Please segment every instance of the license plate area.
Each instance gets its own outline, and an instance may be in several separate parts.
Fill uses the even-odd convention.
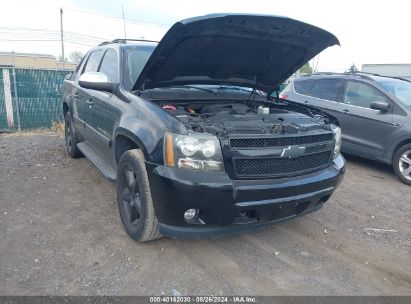
[[[261,207],[250,208],[246,208],[240,211],[240,214],[244,221],[244,223],[246,218],[250,221],[261,222],[265,222],[279,220],[281,219],[299,215],[308,209],[311,203],[309,200],[304,202],[294,202],[278,203],[273,205]]]

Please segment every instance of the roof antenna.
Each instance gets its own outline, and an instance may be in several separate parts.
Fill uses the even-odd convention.
[[[124,11],[124,7],[122,4],[121,8],[122,6],[122,11],[123,23],[124,35],[124,39],[127,39],[126,34],[126,29],[125,20]]]

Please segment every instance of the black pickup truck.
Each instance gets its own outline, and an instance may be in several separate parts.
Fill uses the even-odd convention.
[[[210,15],[189,19],[176,23],[159,43],[143,41],[117,40],[102,44],[90,51],[63,85],[63,108],[65,119],[65,136],[68,155],[73,157],[86,156],[108,178],[116,181],[117,198],[121,219],[128,234],[135,240],[148,241],[162,236],[183,237],[218,236],[253,229],[320,209],[330,197],[342,179],[345,168],[345,162],[339,151],[341,134],[338,123],[333,117],[312,108],[271,97],[279,85],[304,64],[327,47],[339,43],[336,37],[322,29],[285,17],[253,15]]]

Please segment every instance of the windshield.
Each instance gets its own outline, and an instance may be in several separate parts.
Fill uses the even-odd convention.
[[[153,52],[156,46],[148,45],[145,46],[131,47],[126,49],[126,62],[127,72],[126,77],[126,89],[131,90],[138,78],[149,58]]]
[[[380,82],[381,86],[389,93],[398,99],[403,103],[406,105],[411,107],[411,83],[401,80],[393,80],[395,79],[388,81]]]

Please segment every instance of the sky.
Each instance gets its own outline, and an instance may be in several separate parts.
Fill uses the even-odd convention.
[[[79,51],[83,53],[100,42],[117,38],[141,38],[153,40],[159,40],[174,23],[182,19],[213,13],[251,13],[281,15],[300,20],[322,28],[332,33],[339,39],[341,46],[333,46],[319,54],[317,67],[319,71],[343,72],[353,64],[360,68],[362,64],[379,63],[411,63],[411,42],[409,38],[411,4],[410,0],[393,0],[389,1],[377,0],[347,0],[343,1],[321,0],[249,0],[245,1],[219,0],[153,0],[149,1],[133,0],[12,0],[2,0],[0,14],[0,52],[24,52],[48,54],[56,56],[61,55],[60,29],[60,8],[63,8],[63,20],[65,56],[74,51]],[[122,16],[122,7],[126,18],[125,31]]]

